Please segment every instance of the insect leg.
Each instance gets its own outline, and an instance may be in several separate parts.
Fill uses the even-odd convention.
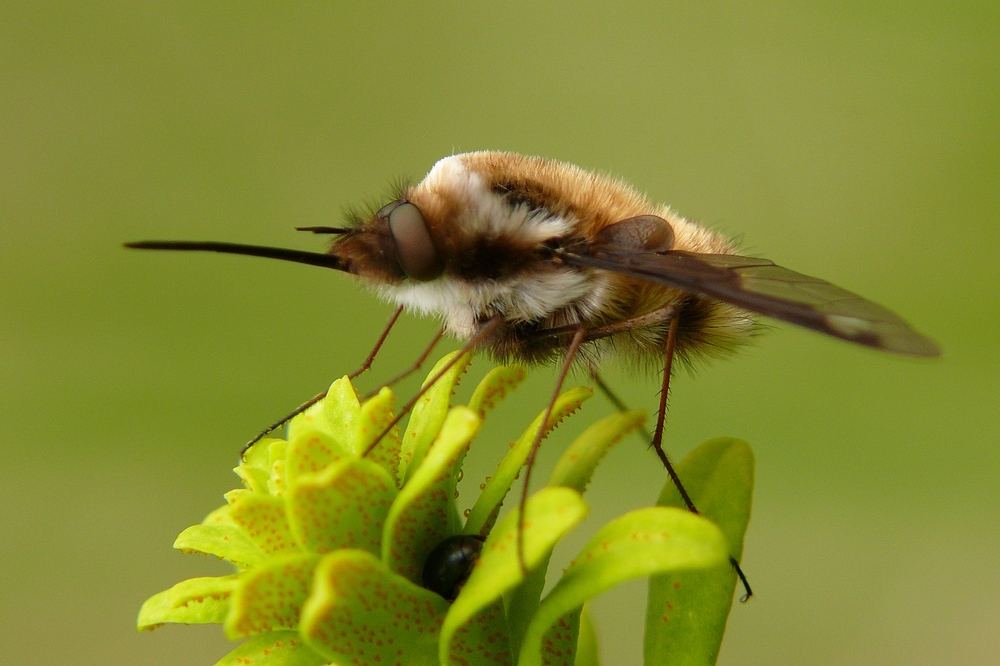
[[[665,359],[663,379],[656,427],[652,441],[653,447],[675,485],[689,511],[700,515],[698,511],[669,460],[662,446],[662,441],[671,373],[679,318],[674,316],[670,321],[665,347]],[[740,598],[740,602],[745,602],[754,594],[738,562],[734,557],[730,556],[730,562],[744,587],[745,593]]]
[[[241,460],[250,447],[284,424],[327,396],[327,391],[325,390],[299,406],[279,420],[269,426],[244,445],[240,451]],[[387,337],[391,329],[403,311],[403,307],[399,306],[393,313],[382,333],[377,340],[372,350],[359,369],[347,376],[352,380],[370,368],[376,356]]]
[[[364,395],[365,399],[372,397],[385,386],[392,386],[406,377],[420,369],[432,351],[443,336],[444,332],[444,328],[440,328],[429,344],[411,367],[397,375],[388,381]]]
[[[590,375],[598,389],[618,411],[623,412],[629,411],[628,407],[624,402],[611,388],[603,379],[596,367],[590,366],[589,371]],[[635,430],[637,436],[641,438],[645,444],[649,445],[652,440],[652,435],[643,426]]]
[[[699,513],[686,491],[662,447],[662,441],[670,382],[672,371],[672,362],[675,350],[676,334],[679,321],[678,317],[673,317],[669,324],[665,348],[665,361],[656,426],[651,444],[678,490],[687,508],[693,513]]]
[[[667,321],[672,318],[675,311],[674,306],[668,306],[636,317],[619,321],[603,326],[590,329],[586,332],[585,342],[591,341],[611,336],[620,333]],[[540,338],[569,336],[575,333],[577,329],[577,324],[568,325],[536,330],[531,336]]]
[[[361,454],[361,457],[365,457],[374,449],[378,442],[382,440],[416,404],[425,393],[439,380],[467,353],[471,351],[485,339],[500,325],[501,321],[500,317],[494,317],[487,322],[465,345],[459,352],[422,386],[420,390],[402,407],[400,411],[384,429]]]
[[[354,372],[348,375],[348,379],[352,380],[370,368],[376,356],[387,337],[391,329],[403,311],[403,306],[398,306],[391,316],[385,328],[368,356],[360,367]]]
[[[525,509],[529,490],[531,474],[533,469],[535,458],[546,430],[546,426],[570,368],[580,346],[585,341],[587,330],[581,325],[577,325],[576,331],[566,353],[566,357],[556,382],[552,396],[549,402],[527,458],[524,464],[525,470],[518,522],[518,530],[517,549],[520,566],[523,574],[527,575],[527,568],[524,556],[524,526]]]

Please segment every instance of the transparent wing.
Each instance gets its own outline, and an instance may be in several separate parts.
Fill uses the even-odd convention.
[[[913,330],[902,318],[885,308],[828,282],[783,268],[768,260],[734,255],[692,253],[679,251],[657,253],[632,251],[622,248],[579,245],[561,249],[557,255],[566,263],[604,269],[666,285],[711,298],[754,312],[815,330],[856,343],[896,353],[917,356],[938,356],[941,352],[934,342]]]

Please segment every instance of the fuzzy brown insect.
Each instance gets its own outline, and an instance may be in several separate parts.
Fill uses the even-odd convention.
[[[731,241],[654,203],[625,183],[557,161],[502,152],[476,152],[444,157],[417,186],[401,188],[390,203],[344,227],[307,227],[301,229],[335,236],[326,254],[220,242],[148,241],[125,244],[135,249],[200,250],[265,257],[318,265],[348,273],[398,307],[368,359],[354,376],[367,369],[402,309],[441,318],[444,331],[465,342],[466,349],[484,349],[500,360],[562,364],[549,412],[573,363],[582,361],[595,372],[608,357],[621,357],[663,369],[663,384],[652,446],[692,511],[696,511],[662,448],[662,433],[674,357],[689,359],[729,352],[748,342],[756,332],[754,314],[772,317],[862,345],[910,356],[938,356],[938,347],[889,310],[820,279],[805,276],[762,259],[737,255]],[[524,481],[526,494],[541,432],[527,461]],[[257,437],[254,441],[323,397],[321,393]],[[399,413],[398,421],[423,393],[419,392]]]

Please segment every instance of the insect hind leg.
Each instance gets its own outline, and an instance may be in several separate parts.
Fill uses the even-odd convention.
[[[693,501],[681,481],[663,448],[662,444],[667,404],[679,317],[671,316],[665,343],[665,358],[656,429],[652,437],[644,430],[638,434],[654,449],[690,512],[700,515]],[[623,412],[629,410],[625,404],[603,380],[596,368],[590,367],[590,373],[597,387],[618,410]],[[742,584],[745,591],[740,598],[740,602],[746,602],[753,594],[752,589],[739,563],[734,557],[730,556],[730,562]]]
[[[551,397],[548,403],[535,438],[524,465],[525,471],[518,520],[517,554],[522,574],[527,575],[527,568],[524,552],[525,511],[530,485],[530,481],[537,452],[546,431],[546,427],[571,366],[580,347],[586,341],[587,331],[582,325],[577,325],[576,330],[566,352],[566,356],[558,377]]]

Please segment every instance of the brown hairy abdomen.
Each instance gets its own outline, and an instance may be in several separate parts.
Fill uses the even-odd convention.
[[[512,205],[526,205],[533,209],[544,209],[555,215],[568,215],[579,219],[581,235],[589,237],[605,226],[632,216],[654,213],[655,207],[643,195],[626,184],[611,178],[592,173],[578,167],[548,159],[501,152],[481,152],[464,155],[465,161],[469,168],[482,174],[490,185],[492,191],[508,199]]]

